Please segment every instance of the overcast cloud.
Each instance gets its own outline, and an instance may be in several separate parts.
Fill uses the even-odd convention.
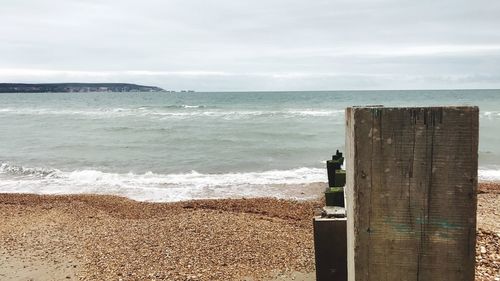
[[[466,0],[414,1],[398,0],[301,0],[119,0],[0,0],[0,82],[129,82],[158,85],[167,89],[193,89],[199,91],[382,89],[477,88],[500,88],[500,0]]]

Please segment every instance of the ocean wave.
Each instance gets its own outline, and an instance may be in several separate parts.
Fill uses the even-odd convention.
[[[317,117],[328,116],[337,116],[344,115],[344,110],[292,110],[287,112],[285,112],[292,115],[305,116],[313,116]]]
[[[209,117],[213,118],[234,119],[264,117],[298,118],[303,117],[335,117],[339,118],[344,116],[344,109],[294,109],[292,108],[280,110],[251,110],[245,109],[239,110],[223,109],[215,106],[182,104],[182,105],[141,106],[132,108],[107,108],[77,109],[45,108],[11,108],[13,107],[0,108],[0,115],[57,115],[80,116],[92,118],[109,118],[132,117],[145,117],[161,119],[170,118],[178,118],[182,119],[191,118],[204,118]],[[480,113],[480,118],[483,119],[495,120],[500,119],[500,111],[485,111]]]
[[[141,174],[131,173],[110,173],[97,170],[86,170],[64,171],[53,169],[26,168],[3,163],[0,169],[0,192],[23,192],[45,194],[73,194],[90,193],[119,195],[142,201],[176,201],[207,198],[262,197],[290,198],[290,194],[285,195],[282,185],[294,188],[304,188],[303,185],[318,182],[326,182],[327,178],[325,169],[303,167],[289,170],[274,170],[259,172],[208,174],[192,171],[188,173],[168,174],[161,174],[150,172]],[[302,192],[294,192],[299,195]]]
[[[14,176],[27,176],[45,178],[51,178],[68,179],[76,182],[89,183],[118,184],[152,184],[202,186],[238,185],[253,184],[257,185],[276,184],[303,184],[315,182],[326,182],[325,170],[321,168],[310,168],[304,167],[287,170],[273,170],[258,172],[207,174],[192,171],[188,173],[166,174],[158,174],[150,171],[142,174],[131,173],[109,173],[96,170],[87,170],[63,171],[56,169],[36,168],[13,165],[7,163],[0,163],[0,174],[6,174]],[[480,181],[500,181],[500,167],[498,168],[480,168],[478,171],[478,177]],[[322,164],[327,160],[317,162]]]
[[[301,194],[307,193],[307,189],[310,184],[327,182],[326,170],[322,168],[309,168],[305,167],[286,170],[273,170],[258,172],[251,172],[210,174],[193,171],[186,173],[164,174],[149,172],[140,174],[134,173],[113,173],[90,169],[86,170],[64,171],[56,169],[30,168],[2,163],[0,167],[0,192],[6,192],[48,194],[107,194],[123,196],[140,201],[148,201],[169,202],[196,199],[256,197],[268,197],[306,199]],[[500,169],[492,169],[480,168],[478,172],[480,181],[489,182],[500,182]]]
[[[179,107],[184,108],[205,108],[208,106],[202,105],[182,105]]]
[[[28,168],[21,166],[10,165],[6,163],[1,163],[0,166],[0,174],[7,174],[19,176],[25,176],[44,177],[48,177],[55,174],[58,170],[39,168]]]
[[[64,172],[56,169],[34,168],[30,168],[2,163],[0,166],[0,172],[5,174],[30,176],[50,178],[67,179],[75,182],[88,183],[99,183],[116,185],[135,184],[133,185],[142,184],[148,185],[153,184],[195,186],[209,185],[210,186],[256,184],[257,185],[274,184],[301,184],[326,180],[324,169],[314,168],[300,168],[289,170],[274,170],[259,172],[235,173],[213,174],[205,174],[192,171],[188,173],[170,174],[160,174],[149,172],[143,174],[127,173],[108,173],[97,170],[77,170],[69,172]]]
[[[492,182],[500,182],[500,169],[486,169],[480,168],[478,171],[478,175],[479,181]]]
[[[151,109],[193,109],[212,108],[216,108],[215,106],[199,105],[186,105],[182,104],[184,105],[169,105],[155,106],[147,105],[138,107],[136,108],[140,110]]]
[[[211,117],[209,118],[236,119],[262,117],[278,117],[282,118],[313,117],[340,117],[344,115],[344,110],[298,110],[290,109],[278,111],[276,110],[215,110],[211,107],[207,107],[203,105],[177,105],[171,106],[154,107],[144,106],[134,108],[119,108],[79,109],[71,110],[67,109],[31,108],[0,108],[0,114],[21,115],[57,115],[80,116],[94,118],[109,118],[132,117],[145,117],[161,119],[175,118],[179,119],[194,118],[202,118]],[[192,109],[204,109],[202,110],[190,110]]]
[[[130,109],[118,108],[106,108],[91,110],[83,110],[76,109],[72,110],[66,109],[60,109],[38,108],[0,108],[0,114],[21,115],[70,115],[83,116],[104,117],[123,116],[130,115]]]
[[[499,119],[500,117],[500,111],[484,111],[486,112],[481,112],[480,117],[486,118],[489,119]]]

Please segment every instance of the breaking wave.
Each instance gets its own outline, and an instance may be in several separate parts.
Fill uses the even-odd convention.
[[[169,202],[196,199],[256,197],[266,197],[308,199],[315,197],[298,197],[293,195],[301,194],[310,184],[327,182],[326,169],[305,167],[287,170],[274,170],[259,172],[208,174],[192,171],[188,173],[168,174],[161,174],[150,172],[141,174],[131,173],[110,173],[97,170],[86,170],[64,171],[55,169],[29,168],[2,163],[0,167],[0,192],[15,193],[60,194],[107,194],[123,196],[133,199],[143,201]],[[479,181],[500,181],[500,170],[488,169],[479,169]]]
[[[483,117],[487,119],[500,119],[500,111],[486,111],[481,113],[481,117]]]
[[[297,186],[319,182],[326,182],[327,178],[325,169],[313,168],[299,168],[288,170],[275,170],[259,172],[212,174],[206,174],[193,171],[188,173],[170,174],[160,174],[149,172],[143,174],[127,173],[109,173],[96,170],[87,170],[63,171],[54,169],[27,168],[3,163],[0,167],[0,192],[32,193],[45,194],[78,194],[87,193],[119,195],[142,201],[176,201],[207,198],[260,197],[272,197],[283,198],[283,185],[301,187]]]
[[[108,118],[133,117],[145,117],[165,119],[166,118],[176,118],[180,119],[193,118],[203,118],[210,117],[214,118],[235,119],[262,117],[280,117],[284,118],[305,117],[342,117],[345,110],[285,110],[281,111],[271,110],[224,110],[202,105],[170,105],[168,106],[143,106],[135,108],[109,108],[73,110],[41,108],[0,108],[0,114],[21,115],[57,115],[80,116],[97,119]]]
[[[500,170],[494,169],[482,169],[480,168],[478,172],[478,175],[479,181],[492,182],[500,182]]]
[[[5,115],[53,115],[84,116],[96,118],[142,117],[156,117],[163,118],[167,117],[176,118],[186,118],[207,117],[228,118],[232,119],[254,117],[273,117],[273,116],[286,118],[299,117],[343,117],[344,113],[343,109],[320,110],[316,109],[298,109],[276,110],[232,110],[219,108],[215,106],[199,105],[165,105],[163,106],[142,106],[134,108],[110,108],[76,109],[70,110],[66,109],[48,108],[0,108],[0,114]],[[500,119],[500,111],[486,111],[480,113],[480,118],[485,119]]]

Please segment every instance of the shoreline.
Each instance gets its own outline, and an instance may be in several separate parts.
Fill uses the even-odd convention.
[[[246,199],[201,200],[171,203],[159,203],[139,202],[120,197],[101,195],[66,195],[60,196],[25,194],[0,194],[0,217],[5,218],[0,227],[0,279],[21,279],[32,274],[40,274],[36,280],[101,280],[105,279],[124,280],[245,280],[263,280],[295,271],[309,273],[313,271],[312,233],[308,224],[320,202],[303,202],[265,198]],[[307,240],[306,248],[300,245]]]
[[[35,192],[5,192],[0,190],[0,195],[5,194],[20,194],[46,196],[108,196],[127,199],[136,202],[167,204],[195,201],[236,199],[254,199],[267,198],[279,200],[283,200],[303,202],[322,200],[323,196],[323,192],[327,187],[327,182],[312,182],[301,184],[275,184],[261,185],[265,187],[257,194],[244,194],[228,193],[226,197],[215,196],[214,190],[209,190],[204,193],[205,197],[198,197],[198,195],[191,199],[173,199],[166,200],[162,197],[158,200],[148,199],[153,197],[130,196],[123,194],[118,194],[111,192],[96,192],[88,193],[84,192],[64,193],[66,192],[59,193],[49,192],[51,193]],[[485,192],[497,192],[500,188],[500,181],[480,181],[478,184],[478,193]]]
[[[144,191],[142,196],[127,194],[118,194],[108,191],[88,193],[77,191],[73,193],[69,193],[63,192],[59,193],[51,192],[47,193],[41,192],[3,192],[0,188],[0,194],[28,194],[44,196],[109,196],[128,199],[136,202],[155,203],[164,204],[185,202],[192,201],[215,200],[238,199],[246,199],[269,198],[280,200],[286,200],[303,202],[321,200],[324,191],[327,187],[327,182],[313,182],[305,184],[278,184],[256,185],[250,186],[254,189],[259,189],[259,192],[250,193],[242,191],[238,193],[233,190],[241,187],[236,186],[226,187],[215,187],[208,189],[200,194],[191,194],[194,196],[190,199],[166,199],[160,195],[156,200],[150,199],[154,197],[154,193],[148,193],[147,187]],[[177,189],[170,190],[165,187],[165,191],[171,192]],[[220,196],[229,189],[224,198]]]
[[[300,201],[266,198],[197,200],[167,203],[139,202],[122,197],[106,195],[60,195],[4,194],[0,195],[0,279],[28,280],[37,276],[34,280],[100,280],[104,279],[127,280],[314,280],[314,252],[311,219],[323,204],[321,200]],[[495,278],[500,266],[500,183],[480,183],[478,193],[478,236],[476,281],[491,280]]]

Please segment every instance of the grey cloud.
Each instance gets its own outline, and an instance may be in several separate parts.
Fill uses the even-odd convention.
[[[381,0],[343,1],[321,0],[312,1],[276,0],[233,1],[229,0],[112,1],[68,0],[18,1],[2,1],[0,13],[0,80],[33,82],[74,81],[126,81],[157,84],[166,88],[187,88],[199,90],[286,90],[416,88],[499,87],[500,83],[495,75],[500,72],[500,2],[492,0],[466,1],[411,1]]]

